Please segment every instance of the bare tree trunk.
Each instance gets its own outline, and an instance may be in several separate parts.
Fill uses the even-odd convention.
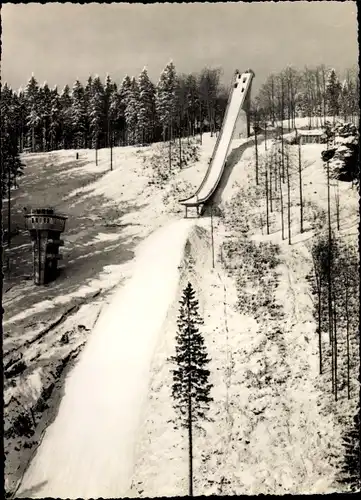
[[[211,204],[211,240],[212,258],[212,268],[216,267],[215,266],[214,246],[214,236],[213,219],[213,204]]]
[[[337,229],[339,232],[340,230],[340,209],[339,211],[340,205],[339,188],[339,184],[337,179],[336,184],[335,200],[336,210]]]
[[[287,190],[288,204],[287,202],[288,208],[288,244],[291,245],[291,213],[290,192],[290,185],[289,164],[289,155],[287,150],[286,159],[286,165],[287,185]]]
[[[272,195],[272,161],[270,164],[270,171],[269,188],[269,192],[270,206],[270,210],[271,214],[273,212]]]
[[[255,160],[256,166],[255,164],[256,170],[256,185],[260,184],[259,183],[258,172],[258,166],[259,162],[258,157],[258,148],[257,131],[257,126],[255,123]]]
[[[276,150],[274,148],[273,152],[274,151],[272,164],[274,169],[274,192],[277,193],[278,187],[278,171],[276,154]]]
[[[321,275],[317,269],[318,265],[314,256],[312,256],[315,276],[316,284],[317,288],[318,302],[318,332],[319,354],[319,372],[322,376],[322,337],[321,333],[322,323],[322,302],[321,300],[322,296],[322,292]]]
[[[283,131],[284,133],[283,126],[283,118],[284,98],[284,94],[283,77],[281,77],[281,141],[282,155],[282,159],[284,156],[284,142]],[[284,160],[284,158],[282,161],[282,174],[283,182],[285,182],[285,181]]]
[[[334,340],[334,368],[335,388],[335,400],[336,402],[338,398],[337,387],[338,376],[337,367],[338,369],[337,362],[338,358],[337,339],[337,322],[336,305],[336,301],[334,297],[334,306],[333,310],[334,314],[334,336],[333,334]]]
[[[32,152],[35,152],[35,133],[34,126],[32,126]]]
[[[267,152],[267,125],[266,121],[264,125],[265,129],[265,149]]]
[[[7,184],[8,190],[8,251],[10,250],[11,242],[11,172],[10,165],[8,165],[8,186]]]
[[[346,338],[347,360],[347,389],[348,399],[350,399],[350,352],[349,331],[349,320],[348,299],[348,280],[346,280],[345,287],[345,302],[346,324]]]
[[[280,168],[280,164],[277,160],[278,171],[279,185],[280,190],[280,194],[281,214],[281,225],[282,235],[282,239],[283,241],[285,237],[284,230],[284,215],[283,200],[282,185]]]
[[[322,337],[321,326],[322,328],[321,319],[321,295],[322,291],[321,286],[321,278],[319,275],[317,287],[318,289],[318,330],[319,350],[319,372],[321,376],[322,374]]]
[[[113,169],[113,135],[111,132],[110,139],[110,166],[111,172]]]
[[[304,230],[303,225],[303,202],[302,181],[302,170],[301,149],[301,137],[299,137],[298,144],[298,156],[299,176],[299,185],[300,205],[300,231],[302,234]],[[297,130],[296,132],[296,138],[297,136]]]
[[[329,306],[329,317],[330,321],[329,330],[330,342],[332,342],[332,312],[331,293],[332,289],[331,276],[331,266],[332,254],[331,247],[332,243],[331,220],[330,196],[330,185],[329,166],[329,162],[327,162],[327,194],[328,216],[328,247],[329,252],[328,273],[328,280],[329,300],[328,298]]]
[[[332,380],[332,390],[335,390],[334,363],[334,355],[333,326],[332,296],[332,275],[331,271],[333,255],[332,254],[332,240],[331,223],[330,200],[330,185],[329,166],[329,162],[327,162],[327,189],[328,211],[328,264],[327,268],[328,272],[328,305],[329,327],[329,338],[331,345],[331,358]],[[328,148],[328,141],[327,143],[327,150]]]
[[[265,180],[266,198],[266,219],[267,231],[267,235],[269,235],[269,206],[268,187],[268,166],[267,161],[266,159],[265,169],[266,167],[265,174]]]
[[[283,127],[282,123],[281,126],[281,156],[282,174],[282,182],[285,183],[285,169],[284,154],[285,156],[284,147],[283,128]]]

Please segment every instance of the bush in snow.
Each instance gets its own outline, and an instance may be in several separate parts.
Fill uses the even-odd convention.
[[[165,192],[163,196],[163,202],[166,207],[173,213],[183,213],[184,208],[179,202],[179,200],[184,199],[191,195],[193,191],[194,187],[192,184],[187,181],[180,179],[175,179],[165,188]]]
[[[192,141],[186,141],[182,140],[182,152],[180,153],[179,143],[162,143],[158,144],[153,154],[148,157],[145,162],[145,168],[152,179],[152,183],[161,185],[166,182],[175,174],[190,164],[196,162],[199,157],[199,146]]]
[[[268,242],[258,244],[243,237],[231,239],[223,243],[222,248],[223,261],[227,269],[236,276],[236,283],[238,299],[238,308],[242,314],[251,314],[256,318],[279,317],[279,310],[280,306],[276,304],[274,294],[277,284],[277,274],[275,269],[279,262],[279,246]]]
[[[178,332],[176,336],[176,355],[169,359],[176,365],[176,369],[172,370],[173,378],[172,395],[174,402],[174,407],[179,416],[181,426],[188,430],[189,448],[189,495],[193,497],[193,425],[206,418],[206,413],[212,400],[210,393],[212,385],[209,381],[210,371],[206,368],[210,360],[208,356],[203,336],[199,331],[199,326],[204,323],[198,312],[198,302],[195,297],[195,291],[189,282],[184,290],[180,305],[178,321]]]

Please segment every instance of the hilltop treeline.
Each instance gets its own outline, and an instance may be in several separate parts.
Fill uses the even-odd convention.
[[[270,75],[262,86],[253,104],[253,111],[256,119],[271,122],[273,126],[276,121],[287,120],[289,129],[295,128],[295,117],[309,117],[309,127],[318,126],[326,122],[327,117],[338,117],[355,123],[356,118],[359,114],[359,85],[358,72],[356,68],[348,70],[343,80],[333,68],[326,68],[324,64],[312,69],[307,67],[303,70],[298,70],[292,67],[288,67],[279,73]]]
[[[77,80],[71,89],[67,84],[60,93],[57,87],[51,89],[46,83],[39,85],[35,77],[31,77],[24,90],[15,92],[5,83],[2,87],[1,103],[3,119],[2,126],[5,131],[9,130],[16,139],[20,152],[26,148],[33,152],[72,148],[97,148],[133,144],[142,144],[168,139],[177,136],[191,135],[205,123],[211,131],[220,126],[227,102],[227,92],[220,83],[221,70],[205,68],[198,74],[177,74],[174,64],[170,62],[163,70],[156,85],[151,81],[145,67],[137,79],[125,76],[119,86],[107,75],[104,84],[98,76],[90,76],[85,84]]]

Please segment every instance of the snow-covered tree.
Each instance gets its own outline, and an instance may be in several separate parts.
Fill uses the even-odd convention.
[[[72,89],[71,100],[72,98],[71,112],[73,139],[73,144],[75,148],[86,147],[86,113],[85,92],[84,88],[78,78],[74,84]]]
[[[72,125],[72,103],[70,87],[67,85],[65,85],[60,95],[61,113],[62,135],[62,146],[66,149],[71,147],[72,143],[73,126]]]
[[[48,151],[50,146],[50,126],[51,104],[51,92],[47,82],[43,82],[45,83],[39,88],[39,102],[41,103],[40,110],[40,114],[42,130],[42,151]]]
[[[139,94],[138,113],[138,126],[140,133],[142,144],[150,142],[153,136],[154,117],[155,101],[155,89],[148,75],[146,67],[144,68],[140,74],[138,81]]]
[[[188,430],[189,448],[189,495],[193,496],[193,427],[206,418],[206,413],[212,400],[210,393],[212,385],[209,381],[210,371],[206,368],[210,360],[208,356],[203,336],[199,331],[199,326],[204,323],[199,314],[199,306],[192,286],[189,282],[184,290],[180,305],[178,320],[178,332],[176,336],[176,355],[169,359],[177,366],[172,372],[173,376],[172,396],[174,401],[174,406],[179,416],[181,426]]]
[[[110,146],[112,130],[111,126],[112,124],[110,113],[110,107],[112,99],[112,95],[117,92],[117,86],[112,80],[108,73],[106,76],[104,87],[104,109],[105,117],[104,115],[105,120],[104,127],[106,132],[105,137],[105,146],[108,147]]]
[[[57,86],[52,91],[51,107],[50,116],[50,132],[49,130],[50,138],[50,149],[53,150],[58,148],[62,140],[61,136],[62,132],[61,117],[61,106],[60,97],[58,93]]]
[[[140,132],[138,122],[139,98],[139,90],[137,82],[134,76],[131,80],[131,86],[127,94],[126,99],[125,117],[127,128],[127,139],[129,144],[135,144],[140,141]]]
[[[199,76],[199,102],[200,100],[199,118],[202,125],[204,118],[207,118],[210,128],[212,134],[214,130],[215,118],[215,107],[219,86],[221,72],[220,68],[213,69],[206,67],[201,72]]]
[[[86,143],[86,147],[91,148],[92,146],[92,138],[90,122],[90,103],[92,95],[92,90],[93,80],[92,76],[89,76],[86,84],[84,88],[84,104],[86,116],[85,123],[85,131]]]
[[[96,76],[93,81],[90,101],[89,108],[89,112],[90,124],[92,140],[92,145],[97,151],[101,145],[101,141],[103,133],[104,117],[104,88],[100,79],[99,76]]]
[[[40,111],[39,94],[39,85],[33,74],[27,84],[25,89],[25,93],[27,106],[27,118],[26,122],[29,132],[28,141],[31,145],[31,149],[33,152],[36,150],[37,142],[37,136],[39,131],[39,127],[41,123]]]
[[[166,66],[162,72],[156,89],[156,109],[159,121],[163,129],[163,135],[165,139],[166,130],[168,130],[168,136],[171,140],[173,137],[173,123],[176,111],[176,91],[177,83],[175,66],[171,60]]]
[[[2,198],[7,195],[8,200],[7,215],[7,224],[8,244],[10,247],[11,233],[11,188],[16,185],[16,180],[23,173],[19,153],[16,125],[16,102],[13,97],[13,93],[11,88],[5,84],[1,89],[1,102],[0,124],[1,142],[1,155],[0,186]]]
[[[199,108],[199,95],[197,85],[197,79],[195,75],[189,74],[186,79],[187,97],[187,103],[186,112],[188,124],[188,130],[189,135],[195,135],[195,128],[198,106]]]

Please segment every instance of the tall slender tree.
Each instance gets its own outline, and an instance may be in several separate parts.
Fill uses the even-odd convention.
[[[184,290],[180,305],[178,321],[178,331],[176,337],[176,354],[169,359],[177,366],[172,372],[173,376],[172,396],[174,401],[174,406],[179,416],[181,426],[188,430],[189,455],[189,496],[193,496],[193,426],[199,425],[199,421],[205,419],[212,398],[210,394],[213,385],[209,382],[210,371],[206,368],[210,361],[202,334],[199,331],[199,326],[204,323],[199,314],[199,305],[192,286],[189,282]]]
[[[143,69],[138,79],[139,96],[138,111],[137,119],[142,145],[150,142],[154,136],[154,128],[155,122],[154,118],[155,98],[155,89],[150,79],[146,68]]]

